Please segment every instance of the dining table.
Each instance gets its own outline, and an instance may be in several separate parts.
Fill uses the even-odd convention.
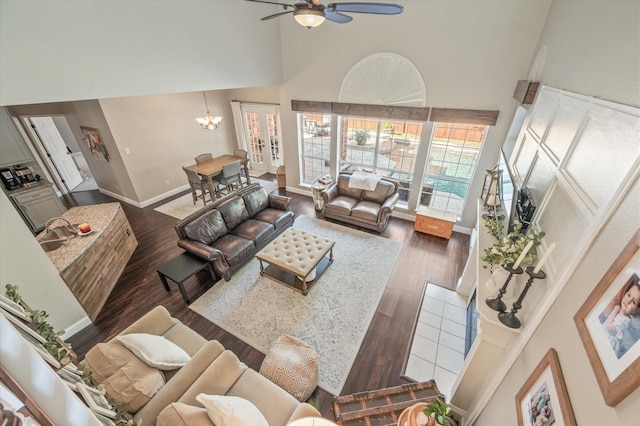
[[[215,194],[212,178],[218,174],[222,173],[224,165],[230,164],[236,161],[240,161],[244,168],[247,185],[251,183],[249,172],[249,168],[246,166],[249,160],[243,157],[238,157],[228,154],[218,156],[212,159],[185,167],[194,171],[200,175],[208,184],[211,194]]]

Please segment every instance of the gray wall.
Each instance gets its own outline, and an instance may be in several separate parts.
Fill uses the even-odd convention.
[[[605,404],[574,322],[573,317],[636,230],[640,228],[640,182],[636,183],[603,229],[537,330],[477,421],[475,425],[515,424],[516,412],[514,397],[548,349],[552,347],[557,350],[572,406],[578,425],[627,425],[638,424],[638,404],[640,400],[640,390],[636,389],[632,394],[615,407],[609,407]],[[640,107],[640,19],[640,3],[633,1],[558,1],[553,4],[538,46],[547,45],[548,53],[541,81],[545,84]],[[593,167],[610,167],[609,163]]]

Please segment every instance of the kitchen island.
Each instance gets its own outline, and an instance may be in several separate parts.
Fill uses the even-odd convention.
[[[66,219],[77,229],[77,224],[88,223],[91,227],[91,232],[85,235],[79,235],[69,239],[60,247],[46,253],[71,291],[82,306],[92,321],[96,319],[117,281],[138,244],[122,208],[118,202],[86,206],[74,207],[66,211],[61,217]],[[63,220],[51,222],[50,228],[67,225]],[[45,236],[46,230],[36,237],[40,242]]]

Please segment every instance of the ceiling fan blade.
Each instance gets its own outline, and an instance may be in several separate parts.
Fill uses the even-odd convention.
[[[293,5],[277,2],[265,0],[244,0],[247,1],[260,3],[273,4],[277,5],[282,6],[286,9],[288,7],[293,7]]]
[[[395,4],[379,3],[367,3],[345,2],[335,3],[328,4],[326,8],[336,12],[362,13],[391,15],[403,13],[404,7]]]
[[[295,11],[291,10],[289,11],[287,11],[278,13],[261,18],[261,21],[264,21],[272,19],[286,14],[292,13]]]
[[[325,18],[330,21],[337,23],[346,23],[350,22],[353,18],[349,16],[332,10],[328,8],[324,9]]]

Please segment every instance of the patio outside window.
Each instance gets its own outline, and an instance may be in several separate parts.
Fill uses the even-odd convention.
[[[312,184],[316,179],[329,173],[330,147],[330,137],[331,115],[314,114],[310,113],[308,114],[298,114],[298,127],[300,134],[299,138],[301,146],[301,183]]]
[[[426,171],[423,177],[422,193],[419,204],[448,211],[460,215],[474,174],[478,157],[489,126],[451,123],[435,123],[432,135]]]
[[[340,170],[357,170],[374,171],[379,174],[390,176],[400,181],[400,203],[406,205],[409,194],[409,185],[412,179],[416,163],[416,158],[422,130],[422,123],[406,121],[386,120],[347,116],[341,119],[340,134],[338,139],[339,149],[339,162]]]

